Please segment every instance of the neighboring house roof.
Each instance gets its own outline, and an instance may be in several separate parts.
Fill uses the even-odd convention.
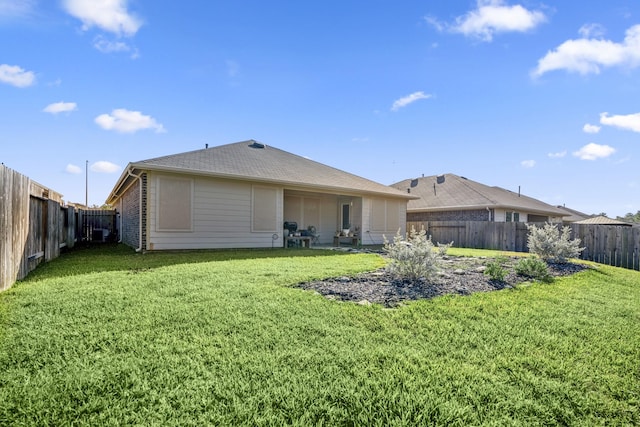
[[[469,210],[491,208],[503,208],[550,216],[565,216],[564,212],[553,206],[533,198],[515,193],[511,191],[495,186],[491,187],[454,174],[445,174],[404,180],[391,185],[396,188],[421,198],[414,200],[409,200],[407,208],[407,212]]]
[[[575,224],[585,224],[602,225],[625,226],[631,227],[633,224],[613,219],[609,218],[605,216],[596,216],[590,218],[575,222]]]
[[[146,170],[194,174],[215,177],[281,184],[298,188],[307,188],[323,191],[359,193],[406,199],[412,199],[411,195],[393,188],[343,171],[253,140],[240,142],[134,162],[128,165],[107,200],[109,204],[119,197],[120,192],[133,179],[131,175]]]
[[[587,219],[593,217],[593,215],[586,214],[582,212],[572,209],[568,208],[565,206],[557,206],[557,208],[565,212],[565,216],[563,218],[563,222],[575,222]]]

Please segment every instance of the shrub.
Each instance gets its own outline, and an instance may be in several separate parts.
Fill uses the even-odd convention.
[[[546,283],[552,282],[553,278],[549,272],[547,264],[541,259],[537,257],[530,257],[519,260],[515,267],[516,274],[523,276],[539,280]]]
[[[384,236],[384,246],[383,250],[388,254],[390,261],[386,268],[386,270],[397,278],[415,280],[422,278],[428,279],[437,272],[437,266],[439,255],[435,249],[430,237],[426,235],[426,231],[422,229],[418,232],[412,227],[406,238],[402,238],[399,230],[391,243]]]
[[[580,239],[570,240],[570,228],[565,226],[561,230],[556,226],[550,223],[546,223],[543,227],[537,227],[534,225],[528,226],[528,243],[529,251],[538,256],[547,262],[566,263],[568,259],[577,257],[584,248],[580,248]]]
[[[503,263],[506,262],[506,258],[503,256],[497,256],[495,260],[488,264],[484,274],[490,277],[490,279],[494,281],[498,281],[503,282],[508,273],[508,271],[503,267]]]
[[[437,242],[437,244],[438,254],[441,256],[445,256],[446,255],[449,248],[452,247],[454,242],[452,240],[451,242],[447,244],[443,244],[439,242]]]

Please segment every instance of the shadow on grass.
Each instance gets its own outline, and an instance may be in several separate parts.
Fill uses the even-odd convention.
[[[165,251],[139,253],[124,244],[108,243],[89,245],[81,244],[72,249],[65,252],[58,258],[50,262],[41,264],[25,278],[21,282],[30,282],[48,278],[63,277],[94,273],[117,271],[128,271],[135,272],[174,265],[218,262],[238,260],[280,258],[319,257],[332,257],[349,255],[349,252],[326,249],[286,249],[282,248],[244,249],[220,249]]]

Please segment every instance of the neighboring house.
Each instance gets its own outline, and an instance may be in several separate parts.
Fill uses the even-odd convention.
[[[409,200],[407,208],[407,221],[484,221],[507,222],[560,222],[565,213],[554,206],[545,203],[536,199],[529,197],[498,187],[492,187],[452,174],[446,174],[413,179],[408,179],[391,185],[409,195],[419,196],[419,199]]]
[[[596,216],[575,222],[573,223],[577,224],[583,224],[602,225],[615,226],[632,227],[633,224],[609,218],[605,216]]]
[[[593,217],[593,215],[586,214],[582,212],[572,209],[568,208],[565,206],[560,205],[556,207],[565,213],[565,215],[563,218],[563,223],[568,224],[573,223],[587,219]]]
[[[130,163],[117,182],[107,200],[121,215],[121,241],[140,250],[219,248],[265,248],[283,246],[283,222],[296,222],[300,230],[314,225],[321,244],[331,244],[336,230],[347,228],[359,232],[363,244],[381,244],[384,236],[394,235],[400,229],[404,234],[406,226],[406,205],[411,196],[402,191],[251,140]]]

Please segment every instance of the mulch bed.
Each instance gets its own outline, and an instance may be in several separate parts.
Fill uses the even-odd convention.
[[[444,295],[469,295],[476,292],[485,292],[511,288],[518,284],[532,279],[517,275],[513,268],[521,257],[508,257],[503,265],[509,272],[504,281],[493,281],[484,272],[487,265],[496,259],[488,257],[460,257],[444,256],[438,274],[431,280],[420,279],[413,281],[394,278],[383,269],[351,276],[336,277],[297,284],[300,288],[317,292],[329,299],[354,302],[365,305],[380,304],[387,308],[399,306],[405,301],[433,298]],[[571,275],[590,267],[580,264],[566,263],[568,264],[549,264],[549,272],[554,277]]]

